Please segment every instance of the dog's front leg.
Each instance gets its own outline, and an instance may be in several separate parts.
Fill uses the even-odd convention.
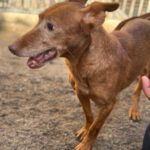
[[[88,132],[81,143],[74,149],[76,150],[92,150],[92,147],[101,128],[104,122],[110,113],[113,108],[114,104],[115,103],[110,103],[112,104],[105,105],[102,107],[101,107],[97,116],[92,124],[89,129]]]
[[[86,123],[85,126],[80,129],[76,134],[77,137],[81,139],[79,140],[83,140],[87,133],[90,127],[93,122],[93,116],[91,108],[90,100],[88,96],[84,95],[81,93],[77,92],[77,95],[79,99],[82,106],[83,110],[85,114],[86,119]]]
[[[83,140],[83,139],[87,133],[87,132],[89,128],[93,122],[93,116],[91,108],[90,100],[88,96],[84,94],[82,94],[82,92],[77,89],[79,88],[76,88],[76,84],[74,79],[72,75],[70,73],[69,76],[69,80],[71,84],[71,85],[78,97],[82,106],[86,119],[86,123],[84,127],[83,127],[78,131],[76,133],[77,138],[81,139],[79,140]]]

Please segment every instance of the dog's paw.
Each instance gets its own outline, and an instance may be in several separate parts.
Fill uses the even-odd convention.
[[[84,127],[82,128],[78,131],[76,132],[76,136],[81,142],[87,134],[88,130]]]
[[[92,150],[92,146],[89,144],[80,143],[80,144],[75,147],[75,150]]]
[[[134,108],[131,107],[129,110],[129,111],[128,115],[131,120],[135,121],[139,121],[140,119],[140,111],[139,113],[138,109]]]

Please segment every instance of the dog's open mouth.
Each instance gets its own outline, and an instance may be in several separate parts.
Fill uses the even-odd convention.
[[[41,53],[36,56],[32,57],[29,57],[28,62],[27,60],[27,64],[30,68],[34,69],[39,68],[43,66],[45,62],[49,61],[53,59],[57,56],[57,52],[56,49],[51,49],[46,51],[42,53]]]

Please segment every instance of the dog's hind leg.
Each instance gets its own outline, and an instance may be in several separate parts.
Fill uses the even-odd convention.
[[[142,84],[141,75],[138,80],[138,82],[133,92],[132,99],[132,103],[130,108],[129,111],[128,115],[130,116],[128,117],[134,121],[139,121],[140,119],[139,104],[140,96],[142,88]]]
[[[142,89],[142,81],[141,77],[144,75],[148,76],[150,79],[150,63],[148,63],[145,68],[143,72],[140,76],[138,80],[138,82],[133,92],[132,99],[132,104],[129,110],[129,118],[133,120],[133,121],[137,121],[140,120],[139,106],[139,102]]]

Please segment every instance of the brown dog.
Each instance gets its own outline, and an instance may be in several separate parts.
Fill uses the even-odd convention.
[[[58,56],[66,58],[66,63],[69,69],[69,78],[73,88],[74,88],[83,108],[86,118],[86,123],[84,127],[78,131],[77,136],[81,137],[81,143],[74,149],[79,150],[91,150],[101,127],[115,105],[117,95],[120,91],[128,86],[139,76],[145,74],[150,75],[150,51],[150,22],[143,19],[135,19],[126,23],[119,31],[115,31],[109,34],[105,31],[102,25],[105,19],[105,11],[113,11],[118,8],[118,4],[114,3],[103,3],[95,2],[88,6],[84,7],[86,0],[77,0],[70,1],[59,3],[51,7],[39,15],[39,21],[35,28],[23,36],[10,46],[9,47],[10,51],[16,55],[21,56],[29,57],[28,64],[30,68],[38,68],[44,65],[44,63],[57,57]],[[141,87],[141,81],[140,81],[133,95],[132,99],[133,103],[129,111],[129,117],[135,120],[139,119],[138,104]],[[95,120],[93,117],[90,104],[90,100],[93,100],[99,107],[99,111]]]

